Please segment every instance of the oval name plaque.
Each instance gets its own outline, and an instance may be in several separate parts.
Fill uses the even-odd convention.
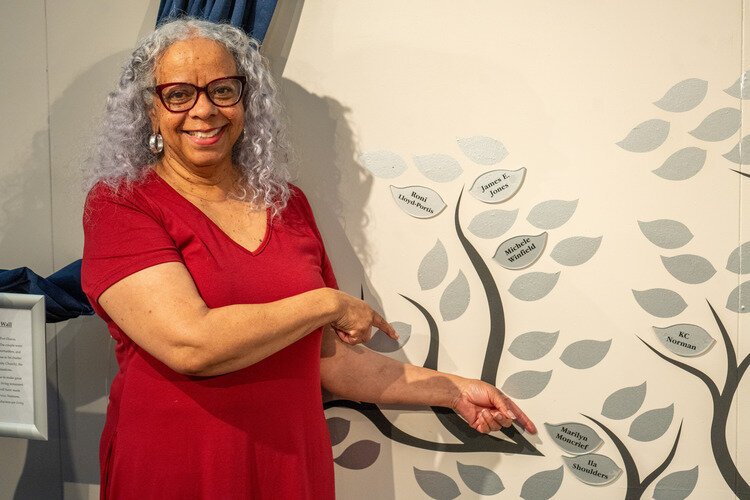
[[[715,342],[714,338],[702,328],[696,325],[688,324],[677,324],[665,328],[653,327],[655,333],[658,338],[665,347],[675,354],[685,357],[690,357],[697,356],[705,352],[712,347]]]
[[[401,188],[393,186],[390,186],[393,198],[401,209],[408,214],[414,217],[422,219],[431,218],[437,216],[447,206],[438,193],[424,186],[409,186]]]
[[[531,235],[522,235],[511,238],[501,243],[494,254],[493,259],[506,269],[517,270],[525,268],[536,262],[541,256],[547,242],[549,233],[545,232],[535,236]]]
[[[593,429],[583,424],[572,422],[569,423],[555,424],[544,423],[548,433],[553,439],[558,446],[566,452],[575,455],[579,455],[593,452],[604,442]]]
[[[606,485],[615,481],[622,474],[622,469],[611,459],[603,455],[591,453],[572,457],[561,457],[575,477],[586,484],[595,485]]]
[[[522,168],[514,171],[508,170],[493,170],[482,175],[476,179],[470,190],[471,194],[476,198],[486,203],[498,203],[506,201],[514,195],[519,189],[525,177],[526,168]]]

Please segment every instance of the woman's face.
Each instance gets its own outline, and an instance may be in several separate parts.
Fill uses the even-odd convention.
[[[166,161],[175,161],[196,173],[205,172],[208,176],[214,168],[231,167],[232,147],[242,133],[244,120],[244,109],[242,101],[228,107],[218,107],[209,100],[204,92],[200,92],[197,101],[191,110],[174,113],[166,109],[158,97],[154,95],[153,104],[150,113],[153,130],[161,133],[164,141],[164,156]],[[156,85],[179,82],[202,87],[216,79],[237,75],[237,68],[233,58],[220,43],[201,38],[195,38],[173,43],[157,61],[155,68]]]

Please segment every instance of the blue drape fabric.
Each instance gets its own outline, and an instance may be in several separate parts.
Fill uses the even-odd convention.
[[[46,278],[40,276],[27,267],[23,267],[10,270],[0,269],[0,292],[4,292],[45,295],[46,309],[46,323],[54,323],[70,319],[83,315],[92,315],[94,312],[81,288],[80,272],[81,268],[81,260],[77,260]]]
[[[183,15],[204,19],[216,22],[227,22],[242,29],[258,41],[262,41],[266,33],[278,0],[161,0],[157,18],[157,26],[169,19]]]

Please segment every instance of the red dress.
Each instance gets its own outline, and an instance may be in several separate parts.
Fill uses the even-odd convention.
[[[265,303],[326,286],[335,286],[335,280],[307,200],[296,187],[284,212],[270,223],[260,248],[251,253],[229,238],[219,227],[153,172],[131,190],[115,194],[98,185],[88,197],[84,219],[85,241],[82,274],[83,288],[97,312],[106,322],[115,341],[119,371],[112,383],[106,422],[100,446],[102,498],[120,499],[334,499],[334,485],[332,453],[321,400],[319,359],[322,332],[318,330],[252,366],[225,375],[202,378],[178,374],[140,348],[109,318],[96,301],[104,290],[126,276],[159,263],[182,262],[189,271],[205,303],[212,308],[233,304]],[[291,426],[287,415],[295,416]]]

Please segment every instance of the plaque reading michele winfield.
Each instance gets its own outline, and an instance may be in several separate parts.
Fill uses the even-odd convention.
[[[6,309],[0,308],[0,421],[24,424],[34,424],[33,377],[33,367],[31,333],[31,311],[24,309]]]

